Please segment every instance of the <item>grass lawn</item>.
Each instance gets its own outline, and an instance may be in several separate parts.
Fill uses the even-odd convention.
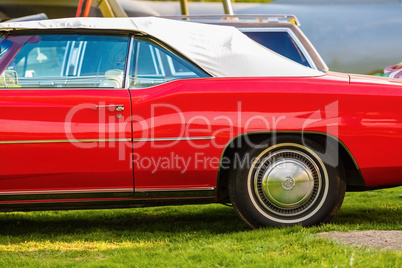
[[[402,230],[402,198],[397,198],[402,192],[402,187],[397,188],[359,193],[348,193],[341,209],[333,223],[311,228],[303,228],[299,226],[289,228],[250,230],[237,216],[232,208],[221,205],[208,205],[115,210],[73,211],[34,212],[24,213],[0,213],[0,267],[68,267],[77,266],[88,267],[162,266],[233,267],[238,266],[271,267],[402,267],[402,252],[350,246],[317,237],[315,233],[327,231],[370,230]]]

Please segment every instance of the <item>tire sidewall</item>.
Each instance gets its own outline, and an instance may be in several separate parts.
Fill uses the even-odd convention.
[[[315,152],[324,149],[308,139],[302,139],[291,137],[284,137],[282,138],[277,138],[274,145],[271,140],[267,140],[268,148],[248,150],[248,165],[238,168],[235,172],[231,187],[234,191],[231,197],[236,200],[232,200],[236,209],[243,219],[254,228],[265,226],[284,226],[300,224],[304,226],[309,226],[327,222],[333,218],[339,208],[338,204],[340,196],[343,198],[342,191],[342,182],[339,174],[338,169],[322,161]],[[319,163],[320,172],[322,172],[322,178],[323,184],[318,197],[313,206],[308,208],[301,215],[289,217],[281,216],[276,215],[263,207],[257,199],[254,193],[253,180],[256,167],[256,159],[270,153],[282,148],[292,148],[307,153],[315,162]],[[326,148],[331,150],[333,148]]]

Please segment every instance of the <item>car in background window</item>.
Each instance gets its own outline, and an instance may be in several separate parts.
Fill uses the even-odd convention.
[[[255,41],[279,54],[303,65],[321,71],[328,71],[328,67],[309,40],[299,28],[300,24],[299,20],[293,15],[237,15],[201,15],[179,16],[162,16],[165,18],[194,22],[236,27],[242,32]]]
[[[341,205],[346,191],[360,191],[401,185],[402,161],[400,155],[402,148],[402,80],[318,71],[285,58],[253,41],[235,28],[155,18],[70,18],[64,19],[0,24],[0,212],[42,210],[113,208],[188,204],[231,203],[241,218],[252,228],[297,225],[309,226],[332,221]]]

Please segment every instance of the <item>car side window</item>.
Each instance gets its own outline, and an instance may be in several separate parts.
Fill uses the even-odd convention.
[[[129,88],[144,88],[153,86],[177,79],[187,79],[192,78],[209,77],[206,73],[196,67],[184,59],[151,41],[147,40],[136,39],[133,44],[132,51],[131,67],[129,73]]]
[[[2,40],[0,44],[0,48],[4,47],[4,53],[0,53],[0,60],[4,57],[9,57],[10,61],[6,69],[0,76],[0,87],[28,88],[124,88],[124,77],[129,41],[129,36],[109,36],[87,35],[73,35],[48,35],[26,36],[9,36]]]

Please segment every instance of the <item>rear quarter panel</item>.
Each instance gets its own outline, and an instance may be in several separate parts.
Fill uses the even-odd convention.
[[[136,186],[145,187],[203,186],[215,186],[218,173],[218,165],[200,165],[193,154],[198,153],[209,159],[219,159],[230,140],[245,133],[285,131],[327,133],[336,137],[345,144],[358,164],[368,187],[401,183],[402,159],[399,153],[402,149],[402,113],[399,106],[402,99],[401,85],[387,82],[358,82],[349,84],[349,76],[333,73],[321,77],[305,78],[218,78],[174,81],[163,85],[141,90],[131,90],[133,113],[141,119],[133,124],[134,140],[143,138],[176,137],[183,135],[190,137],[210,136],[215,139],[193,142],[185,141],[177,142],[173,146],[161,150],[154,148],[148,144],[143,147],[134,145],[134,151],[144,156],[161,157],[168,157],[172,152],[190,160],[189,168],[184,171],[179,167],[166,170],[136,170],[134,165]],[[152,104],[168,104],[179,109],[181,115],[177,115],[177,110],[165,111],[160,110],[160,115],[150,110]],[[144,130],[141,123],[154,121],[153,126]],[[193,143],[202,146],[197,149]]]

